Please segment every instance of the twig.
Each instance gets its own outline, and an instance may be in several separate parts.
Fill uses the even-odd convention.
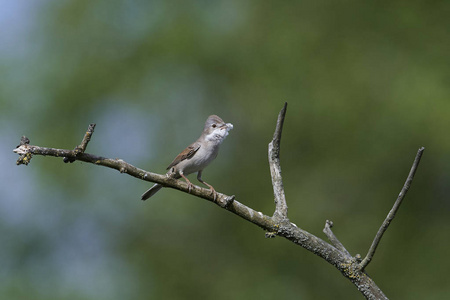
[[[281,172],[280,157],[279,159],[280,149],[280,144],[282,131],[287,107],[287,103],[286,101],[278,116],[276,127],[272,140],[269,144],[268,149],[268,156],[273,188],[274,194],[274,199],[276,207],[274,214],[274,217],[280,220],[287,219],[288,207],[287,207]]]
[[[85,134],[82,140],[81,144],[76,147],[75,146],[74,153],[75,151],[75,156],[79,155],[80,153],[84,153],[94,131],[96,125],[97,124],[93,123],[88,126],[88,129]],[[68,162],[72,163],[77,159],[73,158],[65,157],[63,159],[64,163],[68,163]]]
[[[351,257],[351,255],[348,251],[343,245],[337,238],[334,234],[331,229],[333,226],[333,222],[329,220],[326,220],[325,226],[323,230],[324,233],[335,247],[348,256]]]
[[[418,151],[411,169],[405,183],[394,204],[378,231],[366,256],[360,264],[360,269],[364,270],[371,261],[372,260],[377,247],[384,233],[394,218],[406,194],[410,187],[425,148],[421,147]]]

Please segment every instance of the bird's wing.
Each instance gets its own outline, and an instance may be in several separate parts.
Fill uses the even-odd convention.
[[[196,143],[191,144],[178,155],[167,168],[167,170],[171,168],[176,165],[182,161],[186,159],[190,159],[200,148],[200,143],[194,142]]]

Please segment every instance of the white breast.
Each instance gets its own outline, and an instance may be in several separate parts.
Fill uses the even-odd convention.
[[[197,172],[202,170],[212,162],[217,156],[219,148],[219,144],[215,145],[207,145],[209,146],[202,145],[198,151],[194,154],[192,158],[186,159],[182,161],[176,165],[176,171],[182,171],[186,175]]]

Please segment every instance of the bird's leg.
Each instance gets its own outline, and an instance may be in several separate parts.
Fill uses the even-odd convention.
[[[202,175],[202,171],[199,171],[197,175],[197,177],[198,181],[206,185],[210,188],[210,190],[214,197],[214,201],[215,201],[217,197],[217,193],[213,187],[213,186],[202,180],[201,175]]]
[[[183,172],[180,171],[179,174],[180,174],[182,178],[184,178],[188,185],[188,191],[190,194],[192,187],[193,189],[193,185],[186,176],[184,176]]]

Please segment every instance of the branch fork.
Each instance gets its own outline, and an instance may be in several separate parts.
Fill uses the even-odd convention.
[[[94,131],[96,125],[97,124],[93,123],[89,125],[87,130],[82,140],[81,144],[76,147],[75,146],[74,152],[74,156],[76,157],[80,155],[78,154],[84,153]],[[77,158],[69,157],[64,157],[63,159],[64,163],[73,163],[76,159]]]

